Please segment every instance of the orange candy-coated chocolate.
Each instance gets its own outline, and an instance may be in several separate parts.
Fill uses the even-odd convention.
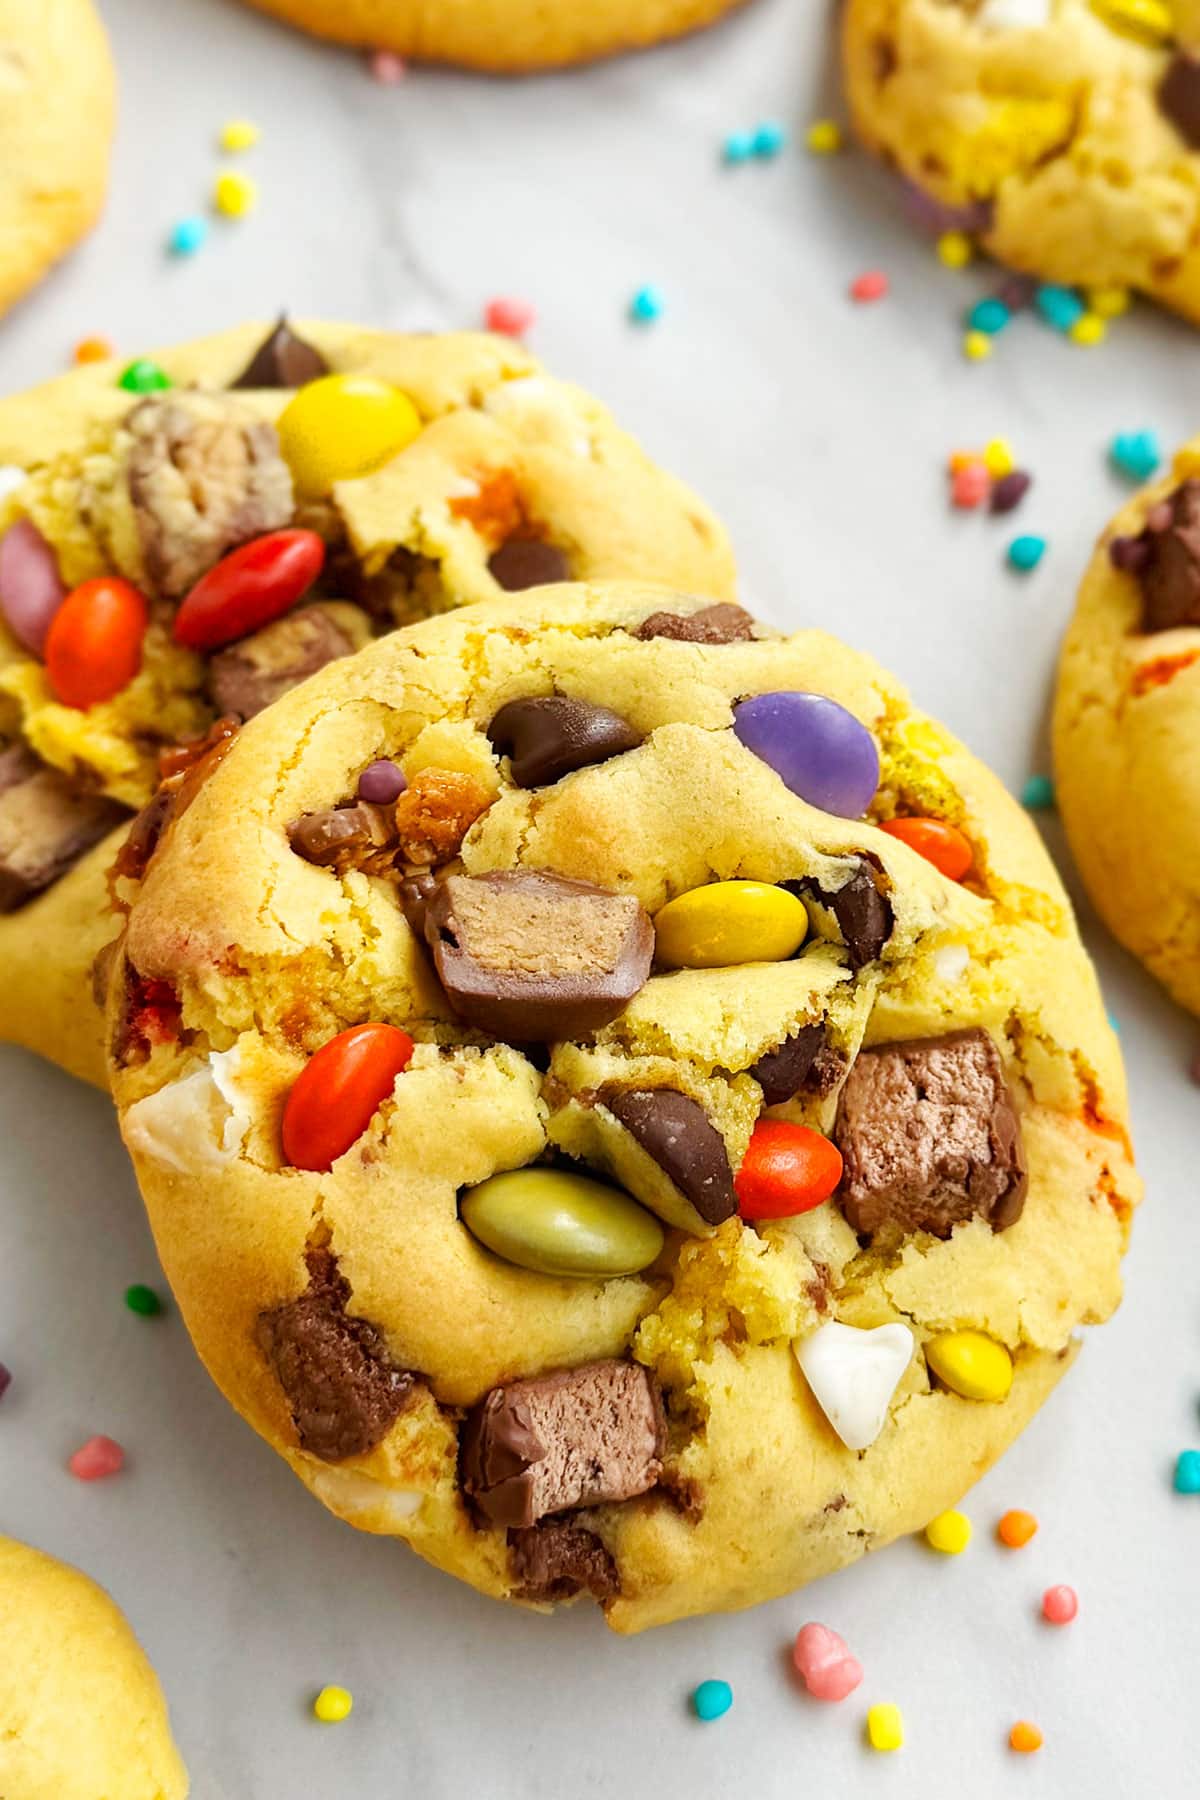
[[[972,866],[973,854],[969,841],[957,828],[942,820],[930,818],[906,817],[889,820],[881,824],[880,829],[905,844],[928,861],[949,879],[960,881]]]

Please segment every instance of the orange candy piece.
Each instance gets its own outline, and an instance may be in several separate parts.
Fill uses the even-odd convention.
[[[51,622],[45,639],[44,658],[48,680],[56,698],[67,706],[83,710],[114,697],[136,676],[141,664],[142,646],[148,620],[147,600],[129,581],[103,576],[83,583],[66,596]]]
[[[325,1172],[363,1135],[376,1111],[391,1094],[397,1076],[406,1069],[415,1049],[412,1038],[399,1028],[376,1021],[352,1027],[336,1035],[315,1053],[289,1092],[282,1118],[282,1141],[285,1158],[293,1167]]]
[[[1037,1726],[1028,1721],[1020,1721],[1012,1726],[1009,1737],[1010,1748],[1019,1753],[1026,1754],[1038,1751],[1042,1747],[1044,1740],[1043,1735]]]
[[[1034,1515],[1026,1511],[1015,1509],[1006,1512],[999,1521],[997,1528],[997,1536],[1004,1545],[1011,1548],[1021,1548],[1029,1543],[1038,1530],[1038,1521]]]
[[[948,878],[957,881],[962,879],[971,867],[973,854],[969,841],[958,829],[945,821],[931,818],[907,817],[893,819],[882,823],[879,829],[899,840],[923,857]]]

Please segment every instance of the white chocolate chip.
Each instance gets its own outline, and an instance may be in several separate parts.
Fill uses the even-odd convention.
[[[228,1052],[212,1052],[208,1061],[130,1107],[124,1120],[124,1137],[130,1151],[151,1157],[182,1173],[225,1167],[240,1151],[251,1123],[250,1104],[235,1080],[240,1066],[240,1049],[236,1046]]]
[[[368,1529],[397,1528],[418,1512],[425,1498],[422,1491],[393,1488],[359,1472],[327,1468],[311,1472],[308,1478],[311,1489],[322,1502],[346,1521]]]
[[[793,1350],[815,1398],[838,1435],[851,1450],[863,1450],[873,1443],[883,1428],[892,1396],[911,1359],[914,1346],[913,1335],[906,1325],[894,1323],[863,1330],[831,1320],[805,1339],[793,1340]]]
[[[969,951],[965,945],[960,943],[952,943],[940,947],[935,951],[933,959],[935,974],[940,982],[947,985],[957,983],[965,974],[970,961]]]
[[[1051,23],[1053,15],[1053,0],[985,0],[975,15],[975,22],[982,30],[997,32],[1043,29]]]
[[[15,465],[0,465],[0,503],[22,486],[27,479],[27,471]]]
[[[446,498],[451,499],[464,499],[477,497],[480,492],[480,487],[477,481],[465,475],[456,475],[448,483],[446,489]]]

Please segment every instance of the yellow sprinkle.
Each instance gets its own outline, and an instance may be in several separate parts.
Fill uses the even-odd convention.
[[[965,267],[972,259],[974,251],[971,239],[964,233],[957,231],[950,231],[943,234],[937,241],[937,254],[942,263],[949,268],[958,269]]]
[[[808,150],[814,154],[825,155],[837,152],[842,146],[842,130],[835,121],[828,119],[814,121],[808,128],[805,139]]]
[[[1086,292],[1090,311],[1104,319],[1111,319],[1122,315],[1129,309],[1131,302],[1131,294],[1127,288],[1114,286],[1088,288]]]
[[[956,1510],[949,1510],[930,1521],[925,1530],[926,1539],[932,1548],[944,1554],[957,1555],[966,1549],[971,1540],[972,1528],[970,1520],[962,1513]]]
[[[228,170],[218,175],[213,192],[214,205],[218,211],[228,217],[235,218],[241,217],[253,210],[258,198],[257,184],[249,177],[239,172]]]
[[[1008,441],[1001,438],[990,440],[984,450],[983,460],[989,472],[994,479],[999,479],[1011,472],[1016,467],[1015,456]]]
[[[900,1749],[904,1742],[903,1720],[900,1710],[896,1705],[889,1703],[875,1704],[869,1709],[867,1719],[867,1730],[871,1747],[878,1751],[894,1751]]]
[[[258,143],[261,135],[260,128],[251,121],[244,119],[231,119],[223,126],[218,140],[221,149],[227,152],[236,153],[252,148]]]
[[[1103,341],[1107,332],[1107,325],[1104,319],[1093,312],[1085,312],[1070,326],[1068,336],[1078,345],[1088,347],[1097,345]]]
[[[1176,454],[1173,460],[1173,474],[1181,480],[1200,477],[1200,445],[1182,447]]]
[[[968,1399],[982,1401],[1000,1401],[1007,1397],[1013,1380],[1012,1360],[1005,1346],[980,1331],[965,1329],[939,1334],[925,1344],[926,1362],[947,1388]]]
[[[331,1723],[341,1722],[349,1716],[353,1706],[353,1695],[347,1690],[339,1686],[325,1686],[314,1700],[313,1709],[315,1717],[322,1722]]]
[[[963,350],[968,359],[975,361],[984,360],[992,355],[994,346],[992,337],[988,334],[976,331],[968,331],[963,338]]]
[[[1170,39],[1175,29],[1171,7],[1167,0],[1089,0],[1092,10],[1114,29],[1124,34],[1143,40],[1160,41]]]

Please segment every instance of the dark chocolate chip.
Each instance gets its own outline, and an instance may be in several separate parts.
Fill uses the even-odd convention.
[[[653,955],[654,927],[635,898],[542,871],[520,870],[444,877],[426,907],[425,932],[441,982],[455,1011],[477,1028],[511,1042],[550,1042],[587,1036],[611,1022],[647,981]]]
[[[1200,58],[1180,48],[1172,58],[1158,89],[1158,103],[1161,111],[1174,125],[1187,144],[1194,149],[1200,148]]]
[[[300,387],[329,372],[329,366],[323,355],[313,346],[292,331],[284,314],[255,353],[245,370],[230,386],[234,389],[288,389]]]
[[[990,509],[993,514],[1006,514],[1015,509],[1032,485],[1032,478],[1026,471],[1015,469],[996,480],[992,488],[990,498]]]
[[[514,536],[505,541],[489,558],[488,569],[495,581],[506,591],[521,591],[540,586],[568,581],[571,577],[570,563],[565,552],[556,545],[534,536]]]
[[[713,645],[752,640],[756,622],[744,609],[732,603],[719,603],[689,614],[660,611],[650,615],[631,631],[631,636],[646,641],[658,638]]]
[[[846,882],[836,890],[824,890],[813,877],[782,884],[803,898],[810,899],[832,914],[843,939],[852,969],[857,970],[878,959],[891,936],[894,923],[894,913],[890,902],[881,890],[882,866],[873,853],[863,852],[856,860],[856,866]]]
[[[518,787],[529,788],[551,784],[575,770],[602,762],[638,746],[642,737],[620,715],[603,706],[567,696],[546,696],[514,700],[501,707],[486,730],[496,752],[510,757],[510,775]]]
[[[598,1603],[614,1598],[620,1591],[620,1581],[615,1562],[599,1538],[593,1533],[565,1519],[548,1519],[531,1528],[510,1530],[508,1540],[512,1569],[519,1586],[518,1597],[531,1602],[550,1602],[568,1599],[587,1591]]]
[[[414,1391],[415,1375],[392,1365],[382,1334],[369,1321],[346,1313],[351,1286],[339,1273],[335,1256],[327,1249],[310,1249],[306,1255],[310,1283],[302,1295],[258,1316],[257,1340],[288,1399],[301,1448],[331,1463],[370,1451],[382,1440]]]
[[[1152,510],[1140,540],[1146,554],[1133,568],[1141,586],[1143,606],[1142,630],[1149,633],[1200,623],[1200,480],[1189,479]]]
[[[735,1213],[737,1204],[725,1141],[698,1102],[676,1090],[661,1088],[643,1090],[606,1087],[599,1092],[601,1101],[675,1185],[707,1224],[717,1225]]]
[[[766,1053],[748,1070],[762,1088],[764,1104],[770,1106],[781,1104],[791,1099],[804,1085],[819,1052],[826,1043],[824,1026],[820,1024],[809,1024],[801,1027],[774,1049]]]

